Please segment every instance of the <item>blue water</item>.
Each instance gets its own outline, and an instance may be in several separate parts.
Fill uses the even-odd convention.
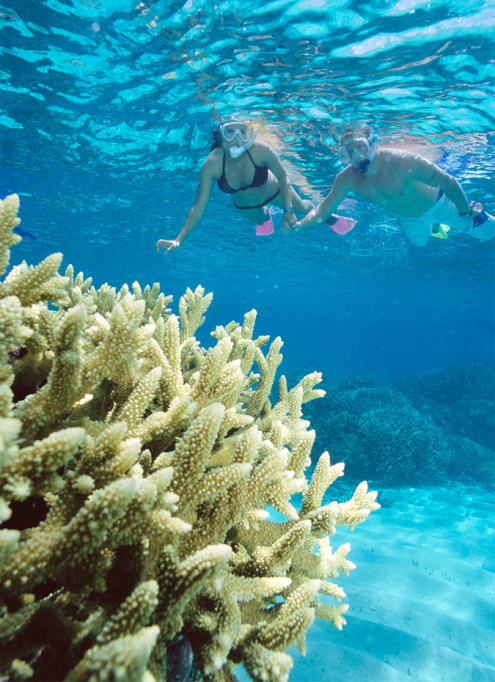
[[[186,288],[202,285],[215,296],[198,338],[208,345],[210,331],[256,307],[258,333],[284,338],[282,371],[289,377],[322,370],[327,389],[354,377],[370,377],[380,385],[393,386],[411,376],[482,364],[493,378],[495,313],[494,244],[459,235],[448,240],[433,239],[421,250],[407,242],[394,216],[356,199],[347,200],[339,211],[358,220],[356,228],[343,238],[324,228],[309,230],[290,239],[282,237],[278,214],[273,238],[255,238],[253,228],[230,204],[230,199],[215,188],[204,220],[184,245],[169,255],[154,252],[157,238],[176,238],[196,194],[199,170],[208,152],[213,119],[237,108],[262,116],[278,143],[283,163],[298,175],[295,185],[304,197],[321,201],[341,167],[335,153],[339,124],[349,118],[373,119],[384,143],[419,152],[456,176],[467,193],[495,214],[494,3],[479,0],[249,0],[188,0],[185,4],[171,0],[5,0],[0,9],[0,197],[15,191],[21,196],[22,227],[37,235],[36,241],[25,238],[13,252],[11,261],[35,263],[56,250],[96,285],[159,281],[164,292],[174,294],[175,306]],[[478,654],[466,652],[460,678],[440,676],[440,664],[416,669],[387,663],[391,678],[457,682],[493,679],[494,661],[483,660],[481,673]],[[363,654],[339,679],[382,681],[385,653]],[[493,620],[486,630],[488,651],[493,643]],[[340,633],[332,633],[333,646],[338,647]],[[394,505],[385,510],[385,529]],[[433,400],[422,415],[436,411]],[[451,402],[462,399],[462,384]],[[482,544],[489,557],[494,544]],[[493,615],[493,600],[484,610]],[[332,679],[328,669],[319,679]],[[474,527],[484,533],[484,522]]]

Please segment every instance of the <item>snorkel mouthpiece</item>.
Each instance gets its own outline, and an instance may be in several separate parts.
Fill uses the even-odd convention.
[[[239,157],[246,149],[244,146],[234,145],[229,148],[229,150],[230,156],[235,159]]]
[[[371,163],[371,159],[362,159],[364,160],[360,161],[354,166],[358,172],[363,173],[365,173],[369,167]]]

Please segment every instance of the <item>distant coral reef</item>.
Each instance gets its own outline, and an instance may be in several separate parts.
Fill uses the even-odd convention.
[[[349,379],[329,390],[325,399],[309,407],[307,413],[317,430],[318,438],[324,440],[333,456],[346,459],[346,473],[353,478],[364,476],[379,485],[401,485],[446,484],[451,480],[479,482],[492,485],[495,481],[494,368],[486,363],[462,368],[453,368],[397,382],[394,388],[379,387],[372,378]]]
[[[495,451],[495,365],[481,362],[465,366],[456,366],[432,372],[424,376],[414,376],[396,383],[396,388],[407,396],[418,411],[430,414],[435,424],[445,429],[450,435],[464,437]]]
[[[333,550],[328,539],[342,523],[352,528],[380,506],[363,481],[348,501],[322,505],[323,494],[343,472],[343,463],[331,465],[328,452],[321,455],[309,483],[304,475],[316,434],[302,417],[302,404],[322,396],[319,373],[310,373],[289,390],[284,376],[279,381],[277,398],[270,402],[282,341],[276,337],[265,356],[266,336],[253,337],[256,311],[247,312],[242,323],[216,327],[210,350],[201,349],[195,337],[212,297],[199,287],[180,298],[178,317],[167,308],[172,299],[159,292],[159,285],[116,289],[104,284],[98,291],[69,265],[64,276],[58,274],[62,256],[54,253],[35,267],[23,263],[12,268],[0,283],[0,522],[0,675],[11,680],[129,680],[147,682],[189,678],[192,661],[199,676],[216,682],[235,680],[235,668],[241,662],[254,681],[286,681],[293,661],[286,650],[294,643],[304,652],[305,635],[315,617],[326,619],[341,629],[347,609],[342,588],[331,580],[355,567],[347,558],[348,543]],[[11,231],[18,223],[18,196],[12,195],[0,203],[0,277],[7,271],[11,247],[20,239]],[[303,493],[299,512],[290,501],[293,493]],[[268,518],[270,506],[288,520]]]

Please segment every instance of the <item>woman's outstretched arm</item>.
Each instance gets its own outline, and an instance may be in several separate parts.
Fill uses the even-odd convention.
[[[162,248],[166,248],[166,253],[174,249],[179,247],[201,221],[205,213],[211,194],[215,180],[215,176],[213,170],[213,162],[210,155],[204,163],[201,169],[198,191],[194,204],[189,211],[181,229],[175,240],[165,239],[161,239],[157,241],[156,246],[157,252]]]

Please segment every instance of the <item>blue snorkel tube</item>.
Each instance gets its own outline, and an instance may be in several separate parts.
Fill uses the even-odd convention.
[[[375,155],[377,147],[378,137],[376,131],[371,127],[369,137],[372,136],[371,145],[369,145],[369,150],[366,155],[366,157],[355,166],[356,170],[361,173],[365,173],[369,167]]]

